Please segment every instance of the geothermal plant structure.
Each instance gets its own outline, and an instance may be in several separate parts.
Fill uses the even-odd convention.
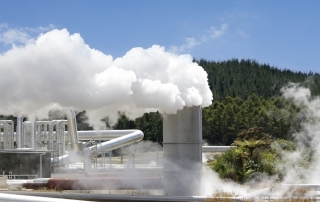
[[[64,110],[67,116],[67,120],[39,121],[23,121],[26,115],[22,113],[17,117],[17,123],[16,132],[14,132],[14,125],[12,121],[4,120],[0,121],[1,135],[0,164],[0,172],[12,179],[51,178],[51,174],[55,169],[70,164],[78,162],[84,162],[84,172],[89,172],[92,167],[91,160],[95,155],[102,155],[110,151],[141,141],[143,138],[143,132],[139,130],[112,130],[90,131],[77,131],[76,117],[72,107]],[[156,184],[160,182],[164,195],[171,196],[184,196],[199,195],[199,186],[202,158],[202,126],[201,107],[186,107],[175,114],[164,114],[163,117],[163,172],[160,180],[156,180]],[[93,140],[102,141],[93,146],[85,146],[85,143]]]
[[[202,164],[202,111],[200,107],[195,107],[185,108],[176,114],[165,114],[163,117],[163,150],[164,160],[163,164],[164,168],[164,194],[172,196],[178,195],[182,196],[195,195],[199,195],[200,179],[200,175]]]

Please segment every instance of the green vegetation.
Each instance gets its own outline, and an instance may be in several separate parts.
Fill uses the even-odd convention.
[[[203,137],[209,144],[220,145],[230,145],[237,137],[238,133],[242,132],[254,127],[261,127],[262,132],[270,134],[273,138],[292,139],[291,135],[294,131],[298,131],[300,127],[297,115],[301,109],[292,102],[280,97],[265,99],[254,94],[252,94],[245,101],[238,97],[233,98],[228,96],[221,102],[216,101],[210,106],[203,109]]]
[[[236,97],[246,100],[250,95],[255,94],[265,99],[281,95],[280,89],[290,82],[300,83],[310,88],[313,95],[320,95],[320,74],[311,72],[307,73],[298,72],[294,72],[287,69],[283,70],[278,69],[267,64],[260,64],[254,60],[243,60],[234,59],[220,62],[202,60],[196,61],[208,74],[208,82],[214,96],[215,101],[223,101],[227,96]]]
[[[264,175],[277,176],[280,181],[284,174],[284,170],[277,167],[278,164],[284,163],[281,154],[286,151],[289,152],[295,151],[296,147],[291,141],[281,139],[273,140],[271,136],[267,133],[262,132],[262,128],[255,127],[239,133],[237,138],[232,145],[237,147],[235,147],[221,155],[216,155],[215,159],[208,162],[209,166],[218,173],[221,178],[235,181],[239,183],[243,183],[252,179],[257,175]]]

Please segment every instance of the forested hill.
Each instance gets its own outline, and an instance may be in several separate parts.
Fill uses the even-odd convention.
[[[282,70],[267,64],[260,64],[254,60],[241,60],[235,59],[218,62],[201,59],[199,60],[195,60],[208,74],[209,84],[213,94],[215,101],[222,101],[226,96],[239,97],[242,99],[247,99],[252,94],[258,95],[266,99],[271,97],[280,95],[280,89],[289,82],[301,83],[311,89],[313,95],[320,95],[320,77],[319,73],[309,72],[311,73],[294,72],[288,69]]]

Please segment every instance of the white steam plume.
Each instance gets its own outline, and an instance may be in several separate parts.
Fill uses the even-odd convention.
[[[155,45],[147,49],[139,48],[134,48],[130,50],[122,57],[114,59],[110,56],[91,48],[86,44],[79,34],[71,34],[65,29],[60,30],[53,30],[42,35],[23,46],[16,46],[0,55],[0,92],[1,96],[0,103],[0,113],[11,114],[23,111],[27,113],[35,113],[39,116],[46,116],[40,112],[45,112],[54,105],[62,107],[70,106],[78,110],[87,110],[91,120],[97,122],[103,117],[108,115],[114,119],[118,110],[123,110],[129,113],[130,119],[141,115],[145,112],[156,111],[174,113],[186,106],[200,105],[204,107],[210,105],[212,100],[212,95],[207,82],[207,74],[203,68],[192,62],[192,57],[188,55],[178,55],[167,52],[163,47]]]
[[[293,134],[297,142],[298,148],[296,152],[287,155],[286,157],[290,163],[290,165],[286,165],[286,174],[285,182],[290,183],[315,183],[319,184],[319,180],[320,176],[319,172],[320,168],[320,158],[319,160],[320,152],[320,96],[311,96],[310,90],[297,84],[292,83],[287,87],[282,89],[283,94],[285,98],[290,99],[297,103],[298,105],[303,106],[301,111],[299,114],[302,127],[302,130]],[[307,165],[310,157],[310,151],[313,150],[313,154],[314,158],[310,166],[302,166]]]

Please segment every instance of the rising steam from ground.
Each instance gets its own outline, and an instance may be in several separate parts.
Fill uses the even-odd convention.
[[[319,180],[320,176],[319,169],[320,171],[320,158],[319,160],[320,152],[320,96],[312,96],[310,90],[297,84],[290,83],[287,87],[282,90],[285,98],[291,99],[300,106],[302,106],[302,110],[299,114],[300,122],[301,120],[302,130],[297,132],[293,134],[298,145],[298,148],[296,152],[286,155],[286,159],[290,159],[290,165],[285,165],[288,167],[286,168],[287,174],[284,182],[291,183],[315,183],[320,184]],[[307,165],[308,159],[313,152],[313,157],[312,163]]]
[[[282,94],[286,99],[294,101],[296,105],[301,107],[301,110],[298,114],[299,120],[302,127],[300,131],[295,132],[293,135],[297,148],[295,152],[289,152],[283,151],[281,155],[282,160],[280,164],[277,165],[280,170],[284,170],[284,178],[281,184],[320,184],[320,157],[320,97],[311,95],[310,89],[294,83],[289,83],[286,87],[282,88]],[[252,192],[255,189],[263,188],[267,187],[272,188],[272,193],[281,196],[292,193],[297,190],[291,188],[288,186],[279,186],[278,176],[257,175],[256,178],[244,185],[240,185],[232,182],[228,182],[220,179],[218,175],[213,171],[204,167],[202,173],[202,185],[201,189],[204,191],[204,195],[209,195],[217,190],[222,190],[228,192],[234,192],[241,195]],[[311,155],[313,157],[310,162]]]
[[[188,55],[178,55],[164,51],[164,47],[156,45],[146,49],[138,47],[130,50],[122,57],[114,59],[110,56],[89,47],[78,33],[71,34],[65,29],[60,30],[53,30],[41,35],[36,39],[30,40],[23,46],[14,46],[8,51],[0,55],[0,73],[2,77],[0,81],[0,91],[1,95],[0,106],[0,113],[8,114],[17,113],[23,111],[27,113],[36,113],[40,116],[45,116],[47,112],[52,106],[59,107],[73,107],[77,110],[87,110],[91,120],[96,123],[103,117],[107,115],[114,119],[118,110],[127,111],[130,118],[138,117],[145,112],[156,111],[174,113],[186,106],[195,106],[200,105],[204,107],[211,104],[212,95],[207,82],[207,74],[203,68],[192,62],[192,57]]]

